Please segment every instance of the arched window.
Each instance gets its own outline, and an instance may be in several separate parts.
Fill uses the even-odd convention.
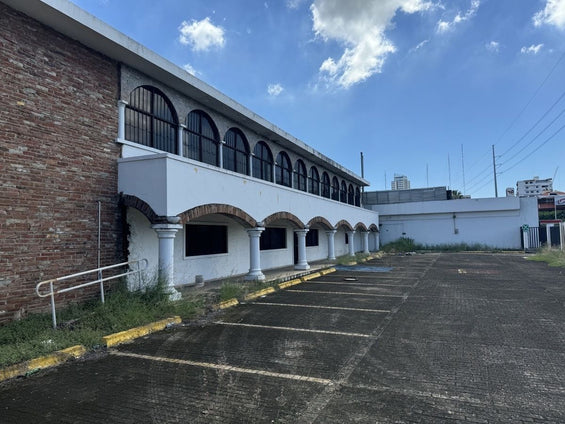
[[[277,156],[275,164],[275,174],[276,178],[275,183],[289,187],[293,186],[291,180],[292,172],[291,163],[288,155],[284,152],[280,152]]]
[[[306,169],[305,165],[303,161],[299,159],[295,164],[294,183],[294,188],[303,191],[307,191],[307,176]]]
[[[248,168],[249,149],[247,141],[243,133],[238,128],[232,128],[226,132],[224,139],[225,143],[223,147],[223,168],[243,174],[248,175]]]
[[[273,176],[272,172],[273,160],[271,152],[268,146],[263,142],[261,141],[256,144],[254,149],[253,164],[253,177],[259,178],[268,181],[272,182]]]
[[[352,184],[349,185],[348,196],[348,204],[354,205],[354,202],[355,192]]]
[[[347,203],[347,186],[345,182],[345,181],[342,180],[341,184],[340,197],[340,201],[344,203]]]
[[[312,166],[310,169],[309,184],[309,192],[313,194],[319,195],[320,194],[319,189],[319,174],[316,168],[317,167]]]
[[[339,183],[338,178],[334,176],[332,180],[332,187],[331,198],[334,200],[339,201],[340,197],[340,187]]]
[[[361,200],[361,193],[359,187],[356,187],[355,192],[355,206],[360,206]]]
[[[321,195],[326,198],[330,198],[330,190],[331,192],[330,180],[329,176],[327,172],[323,172],[322,176],[321,187]]]
[[[218,132],[211,118],[206,113],[197,110],[189,113],[187,117],[187,128],[184,132],[183,143],[183,156],[209,164],[219,166],[219,137]]]
[[[125,136],[127,140],[175,154],[177,153],[178,120],[171,102],[161,91],[154,87],[150,86],[141,86],[131,91],[129,99],[129,103],[126,107],[125,118]]]

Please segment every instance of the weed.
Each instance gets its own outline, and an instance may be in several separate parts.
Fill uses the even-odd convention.
[[[546,247],[542,249],[534,256],[527,258],[535,261],[542,261],[548,263],[549,266],[561,267],[565,267],[565,251]]]

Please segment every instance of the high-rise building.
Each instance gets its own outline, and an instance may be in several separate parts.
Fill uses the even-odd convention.
[[[391,190],[406,190],[410,189],[410,182],[405,175],[395,174],[394,179],[391,183]]]
[[[517,181],[517,197],[536,197],[542,195],[544,192],[553,191],[553,182],[552,178],[545,179],[541,179],[540,180],[538,176],[534,176],[533,179]]]

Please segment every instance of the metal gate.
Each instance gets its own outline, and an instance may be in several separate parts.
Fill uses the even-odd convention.
[[[524,226],[520,228],[521,236],[521,245],[523,250],[537,249],[541,247],[540,236],[540,227],[530,227]],[[526,241],[526,246],[524,245]]]

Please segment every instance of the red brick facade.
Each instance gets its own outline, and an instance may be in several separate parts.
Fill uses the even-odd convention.
[[[119,65],[0,3],[0,96],[2,100],[0,113],[0,322],[20,317],[29,312],[48,309],[48,299],[39,299],[33,290],[38,281],[97,267],[97,201],[102,201],[102,266],[123,260],[120,210],[118,205],[117,184],[117,162],[119,147],[114,142],[117,132],[117,102]],[[74,293],[63,301],[84,298],[88,294]]]

